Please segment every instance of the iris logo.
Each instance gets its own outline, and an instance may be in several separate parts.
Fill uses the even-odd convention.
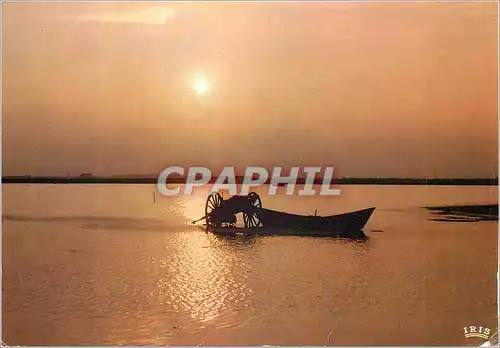
[[[468,338],[476,337],[479,338],[488,339],[491,332],[490,328],[486,328],[481,326],[466,326],[468,327],[463,327],[465,337]]]

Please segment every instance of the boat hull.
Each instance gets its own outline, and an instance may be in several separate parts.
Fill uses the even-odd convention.
[[[371,208],[343,214],[322,217],[318,216],[306,216],[279,212],[262,208],[257,208],[253,211],[257,216],[262,226],[250,228],[226,227],[209,228],[209,231],[216,234],[233,235],[237,234],[256,235],[288,235],[337,237],[352,238],[363,238],[365,236],[362,230],[376,208]]]

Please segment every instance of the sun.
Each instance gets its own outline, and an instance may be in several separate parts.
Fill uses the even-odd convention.
[[[209,86],[208,80],[205,78],[200,76],[195,80],[194,87],[195,91],[198,95],[202,95],[208,92]]]

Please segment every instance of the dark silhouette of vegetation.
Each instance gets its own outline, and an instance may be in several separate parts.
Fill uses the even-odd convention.
[[[489,185],[498,186],[498,178],[469,178],[465,179],[455,178],[432,179],[414,178],[334,178],[331,182],[332,185],[337,184],[347,185],[351,184],[360,185]],[[94,183],[111,184],[156,184],[158,179],[154,176],[146,177],[139,176],[121,177],[98,177],[85,173],[86,174],[76,177],[35,176],[6,176],[2,177],[2,182],[6,184],[11,183],[35,183],[66,184],[75,183],[90,184]],[[168,179],[168,183],[181,184],[186,183],[186,178],[182,177],[173,177]],[[236,177],[236,182],[241,184],[243,181],[243,176]],[[305,178],[299,178],[296,184],[304,184]],[[321,184],[323,179],[318,177],[314,184]],[[213,177],[210,182],[214,183],[217,178]],[[269,184],[270,180],[265,183]]]
[[[498,219],[499,207],[497,203],[496,205],[478,205],[456,206],[447,206],[425,207],[426,209],[430,210],[432,215],[437,216],[430,219],[434,221],[459,222],[466,222],[489,221],[497,221]]]

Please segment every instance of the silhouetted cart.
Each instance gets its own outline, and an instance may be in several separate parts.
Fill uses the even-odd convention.
[[[328,216],[304,215],[293,214],[271,210],[262,207],[262,202],[258,194],[252,192],[246,196],[234,196],[225,201],[219,193],[214,193],[208,196],[205,207],[205,216],[199,220],[206,219],[206,230],[213,233],[230,235],[239,233],[251,235],[298,235],[327,236],[351,238],[364,237],[362,230],[374,211],[374,207],[348,213]],[[243,216],[244,227],[236,227],[236,216],[240,212]]]

